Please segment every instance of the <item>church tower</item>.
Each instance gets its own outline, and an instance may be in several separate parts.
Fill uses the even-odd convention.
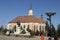
[[[32,5],[30,5],[30,10],[29,8],[28,16],[32,16],[33,14]]]

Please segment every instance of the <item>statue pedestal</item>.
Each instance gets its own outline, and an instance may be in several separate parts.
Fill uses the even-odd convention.
[[[20,33],[20,27],[16,27],[16,32],[14,32],[14,35],[19,35]]]
[[[7,30],[6,35],[9,35],[9,31],[8,32]]]
[[[23,28],[22,31],[20,27],[16,27],[16,32],[12,33],[15,35],[19,35],[22,36],[20,35],[26,36],[30,36],[30,33],[26,30],[28,29]],[[24,34],[24,32],[25,32],[25,33]]]

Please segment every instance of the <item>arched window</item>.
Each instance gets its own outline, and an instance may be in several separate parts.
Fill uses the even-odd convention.
[[[35,31],[35,24],[34,26],[34,33]]]
[[[23,29],[21,25],[21,31]]]
[[[16,25],[14,25],[13,29],[16,33]]]
[[[27,27],[27,31],[30,32],[29,25]]]
[[[44,27],[43,25],[41,30],[44,34]]]
[[[44,31],[44,27],[42,25],[42,31]]]
[[[29,29],[29,24],[27,28]]]
[[[24,29],[26,27],[24,24]]]
[[[40,29],[41,32],[41,25],[39,29]]]

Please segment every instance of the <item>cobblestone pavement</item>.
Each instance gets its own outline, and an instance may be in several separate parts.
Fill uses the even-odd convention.
[[[33,37],[33,38],[21,37],[10,36],[6,36],[0,35],[0,40],[39,40],[39,38]]]
[[[40,38],[41,37],[37,36],[30,38],[25,37],[21,37],[9,36],[0,35],[0,40],[40,40]],[[45,36],[45,40],[48,40],[47,36],[46,38]]]

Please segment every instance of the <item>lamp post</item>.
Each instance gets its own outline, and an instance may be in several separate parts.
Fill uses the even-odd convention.
[[[55,11],[51,12],[47,11],[49,12],[46,12],[46,14],[49,18],[46,19],[49,20],[50,24],[50,40],[52,40],[51,38],[52,34],[51,36],[52,33],[51,30],[52,32],[51,27],[51,16],[53,16],[57,13]]]

